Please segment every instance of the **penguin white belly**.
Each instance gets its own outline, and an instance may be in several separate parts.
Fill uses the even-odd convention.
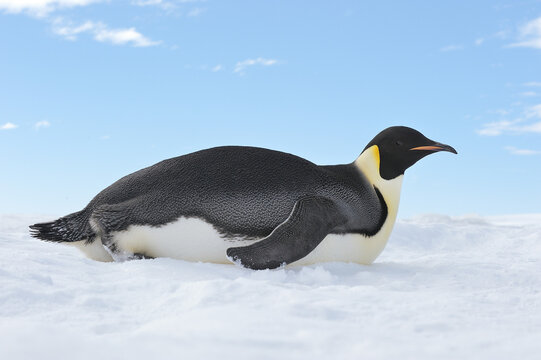
[[[132,254],[141,254],[151,257],[166,257],[192,261],[220,263],[231,263],[226,256],[226,249],[232,246],[242,246],[249,245],[255,241],[235,238],[225,238],[210,224],[198,218],[186,218],[182,217],[173,222],[159,227],[136,225],[131,225],[127,230],[113,233],[113,241],[120,252],[124,254],[124,258],[115,258],[115,260],[124,260]]]
[[[382,245],[372,239],[359,234],[350,234],[340,235],[330,234],[309,254],[300,260],[289,264],[293,266],[298,265],[306,265],[325,262],[353,262],[368,265],[372,263],[379,254],[385,245]]]
[[[141,254],[151,257],[167,257],[189,261],[231,264],[225,253],[228,247],[249,245],[260,240],[247,240],[240,238],[225,238],[210,224],[200,219],[194,218],[180,218],[176,221],[159,227],[133,225],[124,231],[113,233],[113,240],[120,254],[110,254],[118,261],[126,260],[134,254]],[[329,235],[307,256],[291,264],[292,266],[335,261],[371,264],[384,248],[391,229],[389,231],[379,232],[375,237],[367,237],[359,234]],[[393,221],[386,221],[383,228],[392,227]]]
[[[85,240],[73,242],[65,242],[67,245],[76,247],[82,252],[89,258],[97,261],[108,262],[114,261],[113,257],[110,254],[103,245],[100,237],[98,235],[90,244]]]

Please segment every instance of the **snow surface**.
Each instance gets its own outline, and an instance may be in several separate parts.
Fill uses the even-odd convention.
[[[474,216],[452,217],[433,215],[398,221],[387,248],[373,266],[365,266],[348,263],[330,263],[296,268],[254,272],[234,266],[186,262],[164,258],[117,263],[100,263],[85,258],[74,248],[41,242],[28,236],[27,225],[54,217],[0,215],[0,359],[94,359],[98,358],[153,359],[330,359],[539,359],[541,352],[541,219],[540,215],[485,217]]]

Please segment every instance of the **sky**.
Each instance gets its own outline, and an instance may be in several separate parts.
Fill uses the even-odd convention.
[[[64,215],[81,209],[101,190],[123,176],[164,159],[219,145],[250,145],[290,152],[319,164],[351,163],[378,132],[393,124],[413,127],[432,139],[455,146],[459,154],[441,153],[429,156],[405,172],[399,218],[425,213],[486,215],[541,212],[541,1],[405,1],[227,1],[205,0],[0,0],[0,213],[24,213]]]

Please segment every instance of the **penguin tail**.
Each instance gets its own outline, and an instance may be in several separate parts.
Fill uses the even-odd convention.
[[[50,242],[73,242],[83,240],[90,242],[92,242],[95,234],[90,225],[88,217],[84,210],[60,218],[51,222],[40,223],[29,226],[31,236],[38,239]]]

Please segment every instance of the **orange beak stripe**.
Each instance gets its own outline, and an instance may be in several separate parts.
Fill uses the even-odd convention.
[[[409,150],[442,150],[442,148],[438,146],[422,146],[418,147],[412,148]]]

